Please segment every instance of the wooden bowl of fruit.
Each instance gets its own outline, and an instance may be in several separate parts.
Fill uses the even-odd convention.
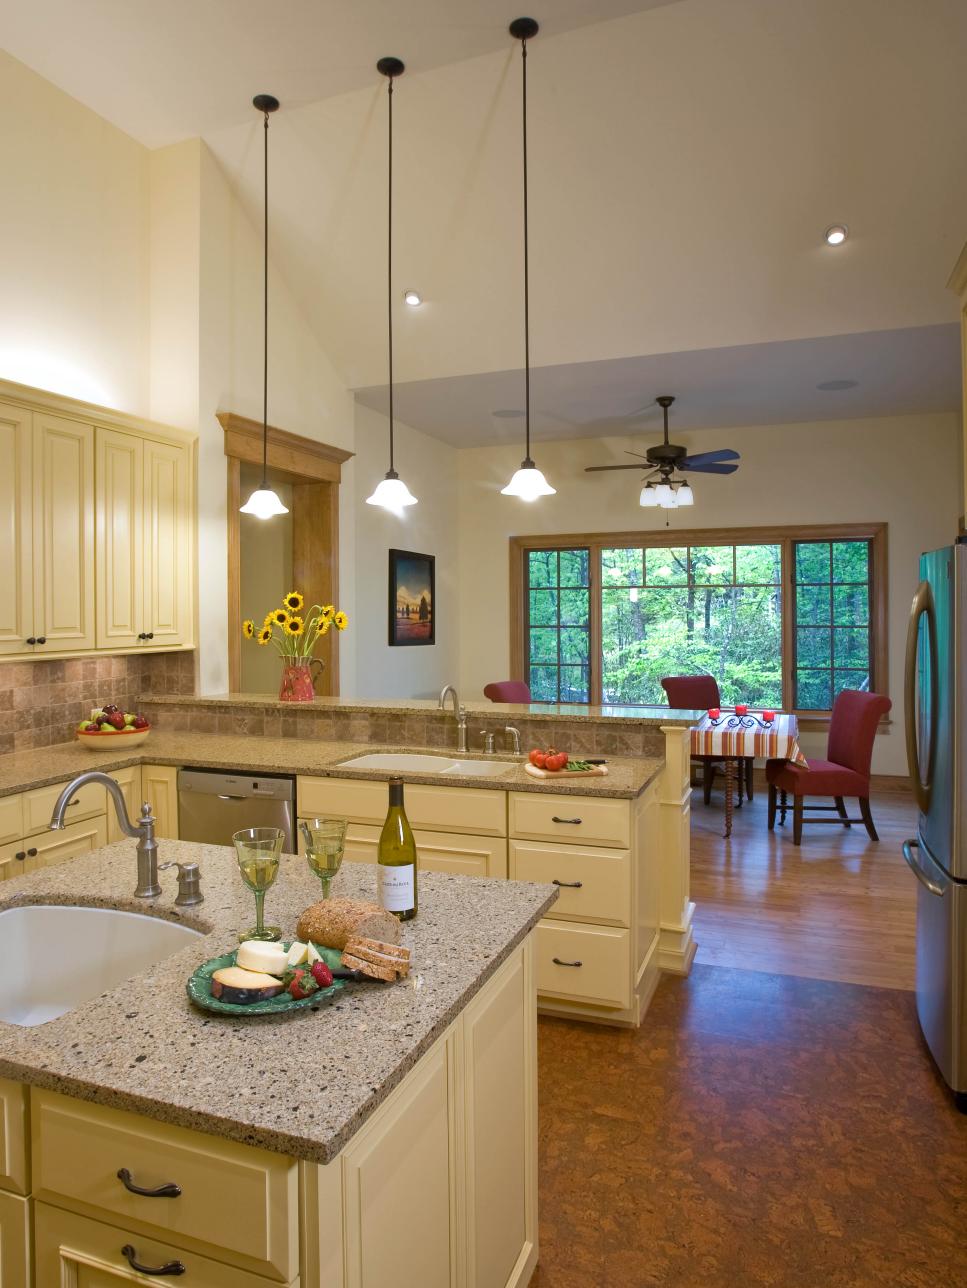
[[[150,725],[146,717],[137,713],[125,712],[115,704],[109,704],[92,710],[90,718],[80,722],[75,732],[78,740],[86,746],[104,749],[117,748],[122,742],[124,746],[136,746],[144,742],[150,731]]]

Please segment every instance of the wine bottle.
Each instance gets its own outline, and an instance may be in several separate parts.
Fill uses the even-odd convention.
[[[405,813],[403,797],[403,780],[394,777],[389,784],[389,807],[378,844],[377,888],[381,906],[402,921],[415,917],[418,909],[417,878],[417,852],[414,837]]]

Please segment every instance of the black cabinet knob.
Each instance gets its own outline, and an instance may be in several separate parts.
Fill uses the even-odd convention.
[[[20,851],[15,853],[14,858],[19,861],[23,861],[26,859],[27,855],[25,851]]]
[[[152,632],[148,632],[146,636],[146,638],[150,640],[154,638],[154,633]]]
[[[42,645],[46,644],[46,637],[42,636],[41,637],[37,637],[36,642],[37,644]]]
[[[37,641],[36,637],[28,637],[25,642],[29,645],[36,645]]]

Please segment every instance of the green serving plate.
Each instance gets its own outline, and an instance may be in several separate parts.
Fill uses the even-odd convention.
[[[320,989],[303,999],[294,999],[286,992],[265,1000],[249,1004],[228,1003],[211,996],[211,978],[214,972],[222,968],[235,965],[235,951],[209,960],[196,969],[185,985],[190,1000],[201,1008],[218,1014],[242,1017],[284,1013],[306,1008],[327,1000],[346,984],[344,979],[336,978],[328,988]],[[340,966],[342,952],[314,944],[322,959],[334,970]],[[281,944],[287,951],[293,941]]]

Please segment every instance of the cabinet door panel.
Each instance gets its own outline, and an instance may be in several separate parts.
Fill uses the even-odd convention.
[[[0,1192],[0,1288],[22,1288],[31,1283],[31,1244],[30,1229],[31,1225],[29,1200],[13,1194]],[[46,1288],[45,1281],[39,1280],[37,1288]],[[49,1281],[56,1286],[62,1282],[58,1279]]]
[[[29,1175],[27,1141],[27,1088],[22,1084],[6,1079],[0,1079],[0,1190],[7,1190],[26,1195],[29,1191]]]
[[[23,875],[23,859],[19,856],[25,856],[27,841],[15,841],[0,846],[0,881]]]
[[[47,414],[34,413],[34,510],[33,523],[35,598],[34,609],[34,632],[48,642],[34,651],[83,650],[95,647],[94,472],[94,427]]]
[[[0,843],[7,843],[17,840],[24,834],[23,826],[22,795],[16,794],[0,798]]]
[[[120,786],[124,798],[129,818],[136,822],[140,816],[141,798],[141,766],[130,766],[109,774]],[[124,839],[118,823],[116,811],[112,802],[107,801],[107,828],[109,844]]]
[[[142,568],[143,554],[142,535],[144,528],[142,505],[143,446],[141,440],[130,435],[98,427],[96,431],[97,648],[136,646],[142,630],[144,586]]]
[[[107,844],[106,818],[101,816],[90,820],[71,824],[60,831],[50,831],[27,838],[24,843],[28,856],[23,863],[23,873],[31,873],[58,864]]]
[[[144,630],[154,637],[147,641],[149,646],[174,646],[189,642],[191,613],[190,522],[190,484],[189,449],[184,445],[145,440],[143,444],[144,594]]]
[[[141,799],[150,803],[156,821],[155,834],[157,838],[178,839],[179,833],[177,790],[177,769],[172,766],[164,766],[143,764],[141,768]]]
[[[415,829],[414,836],[418,853],[418,862],[420,870],[446,872],[477,877],[507,877],[507,844],[504,839],[479,836],[469,836]],[[344,857],[347,861],[376,863],[380,828],[374,826],[352,824],[348,827]]]
[[[49,830],[52,811],[66,783],[57,783],[49,786],[30,790],[23,795],[23,836],[28,837],[34,834]],[[87,783],[75,791],[65,809],[65,820],[70,824],[107,813],[107,801],[105,788],[100,783]]]
[[[32,497],[31,478],[32,442],[32,418],[30,412],[7,404],[0,404],[0,550],[4,551],[0,563],[0,654],[31,652],[25,640],[33,634]]]

